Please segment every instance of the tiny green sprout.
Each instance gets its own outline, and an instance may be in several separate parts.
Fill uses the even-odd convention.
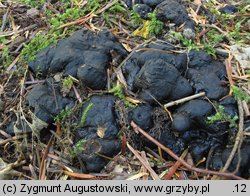
[[[181,40],[183,45],[189,50],[199,50],[199,48],[193,41],[193,40],[182,37],[182,39]]]
[[[113,86],[113,88],[109,91],[119,98],[123,100],[125,99],[125,94],[124,96],[122,85],[121,86],[119,82],[118,84]]]
[[[80,123],[79,124],[77,127],[78,128],[82,127],[84,124],[86,120],[88,113],[94,105],[93,103],[90,103],[85,109],[83,112]]]
[[[231,86],[231,87],[233,94],[233,95],[235,98],[235,99],[239,100],[243,100],[247,102],[249,101],[250,97],[240,88],[234,85]]]
[[[86,6],[85,5],[85,10],[89,12],[94,12],[101,7],[101,0],[88,0]]]
[[[25,45],[21,53],[23,57],[28,61],[26,62],[30,62],[36,59],[35,58],[35,57],[37,53],[48,46],[52,43],[56,43],[58,36],[52,35],[48,35],[50,34],[45,35],[41,33],[38,33],[30,42],[29,44]]]
[[[84,146],[86,142],[86,140],[82,139],[83,140],[79,140],[73,147],[73,150],[71,152],[72,156],[75,157],[81,153],[82,153],[83,149],[84,151]]]
[[[110,12],[115,13],[123,13],[121,14],[126,13],[126,9],[118,2],[114,4],[109,10]]]
[[[150,35],[158,35],[163,30],[164,24],[162,21],[158,20],[155,13],[153,12],[154,13],[149,13],[148,16],[150,19],[149,27],[149,31]]]
[[[64,78],[63,82],[63,86],[67,88],[71,88],[73,84],[73,79],[69,76],[65,78]]]
[[[139,25],[143,24],[143,20],[140,16],[135,10],[131,10],[130,14],[131,20],[132,25],[136,27],[141,26]]]
[[[11,57],[9,49],[7,46],[3,48],[1,53],[0,56],[0,63],[1,61],[0,65],[1,63],[0,68],[1,66],[6,67],[10,65],[12,61],[12,55]]]
[[[34,0],[20,0],[21,2],[32,7],[38,7],[44,4],[45,2],[45,0],[38,0],[40,1]]]
[[[72,110],[70,109],[65,109],[61,110],[61,111],[58,115],[54,117],[54,121],[56,122],[60,122],[58,123],[62,122],[68,117],[72,114]]]
[[[116,96],[123,101],[126,107],[135,107],[135,105],[128,101],[126,99],[125,95],[123,91],[122,85],[119,83],[118,84],[113,86],[113,87],[110,91],[110,93],[112,93]]]
[[[234,31],[233,31],[228,34],[238,42],[243,42],[241,38],[240,32],[241,30],[241,25],[242,27],[241,22],[237,22],[235,25],[235,27]]]
[[[236,128],[237,126],[237,125],[236,121],[238,120],[238,116],[231,117],[231,116],[225,113],[224,108],[224,107],[220,105],[217,110],[216,114],[212,116],[207,117],[207,123],[210,124],[220,121],[228,122],[229,123],[229,127],[232,128]]]

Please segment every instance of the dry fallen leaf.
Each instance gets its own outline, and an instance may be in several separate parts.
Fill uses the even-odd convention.
[[[142,37],[146,39],[149,38],[149,32],[150,34],[149,29],[149,27],[150,21],[144,21],[143,26],[141,29],[140,27],[133,32],[133,36],[138,36]]]

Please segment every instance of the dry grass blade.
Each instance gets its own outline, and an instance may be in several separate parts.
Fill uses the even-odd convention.
[[[45,164],[46,166],[46,161],[45,161],[49,152],[49,150],[52,145],[53,136],[52,136],[49,141],[46,148],[44,153],[42,159],[40,167],[39,176],[39,180],[45,180],[46,178],[45,173],[46,175],[46,169]]]
[[[0,146],[3,145],[4,145],[9,142],[13,141],[27,137],[26,133],[25,135],[15,136],[5,139],[6,140],[1,140],[0,142]]]
[[[64,24],[57,28],[57,30],[62,28],[77,24],[82,24],[86,22],[90,19],[94,17],[95,15],[92,13],[90,13],[90,14],[83,18],[79,19],[76,20],[68,23]]]
[[[225,165],[221,171],[224,172],[228,169],[233,159],[238,148],[240,143],[243,138],[243,135],[244,131],[243,133],[244,119],[244,115],[243,110],[242,101],[238,100],[239,119],[239,125],[238,132],[236,136],[235,142],[233,148]]]
[[[80,179],[92,179],[96,178],[96,176],[88,174],[77,173],[71,172],[64,170],[64,172],[63,170],[64,174],[69,176],[72,177]]]
[[[178,161],[169,169],[169,171],[163,178],[166,180],[170,180],[178,168],[179,166],[180,168],[181,163],[182,162]],[[188,150],[186,150],[182,153],[181,158],[184,159],[185,158],[188,152]]]
[[[141,172],[135,175],[131,176],[125,180],[136,180],[144,176],[147,176],[149,174],[147,173]]]
[[[204,96],[205,96],[205,92],[203,92],[190,96],[174,101],[172,101],[164,105],[164,107],[165,109],[169,107],[177,105],[191,100],[194,99]]]
[[[233,86],[234,83],[232,77],[232,66],[231,62],[232,58],[230,55],[228,59],[227,58],[225,62],[226,66],[226,69],[228,80],[230,84],[230,86]],[[230,91],[229,94],[231,95],[232,94],[232,90],[230,87]]]
[[[15,171],[13,171],[13,169],[20,166],[25,164],[26,162],[25,160],[21,161],[17,160],[19,161],[17,161],[13,163],[11,163],[5,166],[4,168],[0,169],[0,180],[4,180],[6,175],[10,174],[14,172],[15,173]],[[20,174],[19,171],[18,173]]]
[[[103,13],[103,12],[111,7],[119,1],[120,0],[114,0],[110,2],[105,6],[96,12],[98,14]]]
[[[159,142],[147,133],[132,121],[131,124],[131,125],[135,131],[140,132],[140,133],[152,142],[158,146],[167,153],[173,158],[178,161],[188,169],[192,171],[198,172],[200,173],[214,175],[223,176],[229,178],[241,180],[245,178],[243,178],[235,175],[236,174],[231,173],[227,173],[203,169],[197,168],[190,165],[184,160],[178,156],[171,150]]]
[[[146,167],[148,171],[149,171],[151,175],[154,180],[160,180],[159,176],[155,173],[155,172],[145,160],[140,156],[138,152],[136,152],[136,151],[133,147],[128,144],[130,143],[127,143],[127,146],[132,153],[137,157],[135,158],[138,158],[141,163],[142,163],[144,167]]]
[[[148,180],[148,176],[147,169],[145,166],[142,166],[142,171],[143,173],[147,173],[147,175],[142,176],[143,178],[141,179],[146,180]],[[146,154],[143,150],[141,153],[142,158],[149,164],[147,160]]]

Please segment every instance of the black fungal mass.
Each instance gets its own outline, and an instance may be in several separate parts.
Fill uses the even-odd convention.
[[[108,162],[109,161],[105,158],[100,156],[101,155],[112,158],[112,157],[118,153],[119,153],[121,146],[121,144],[119,140],[112,140],[102,139],[98,139],[88,140],[84,145],[83,152],[78,155],[81,160],[85,163],[86,170],[89,172],[100,172],[103,168]]]
[[[149,130],[153,125],[153,107],[149,105],[141,105],[133,109],[129,113],[129,120],[132,120],[139,126],[143,129],[145,130]]]
[[[109,63],[112,61],[112,57],[111,52],[113,51],[120,55],[121,57],[125,57],[127,53],[125,49],[121,45],[114,36],[113,34],[108,31],[102,31],[98,33],[94,33],[88,30],[84,29],[76,32],[68,38],[63,39],[55,46],[53,45],[45,49],[38,54],[35,60],[28,65],[30,69],[37,74],[44,76],[61,72],[65,75],[70,75],[79,79],[82,83],[91,88],[96,89],[103,89],[106,87],[107,75],[107,68],[109,67]]]
[[[170,97],[171,94],[176,87],[177,81],[180,80],[185,81],[182,83],[187,84],[188,88],[183,90],[185,91],[178,92],[180,98],[186,96],[190,95],[192,93],[192,89],[191,86],[189,86],[187,81],[183,78],[182,77],[177,69],[172,65],[160,59],[157,60],[150,60],[145,63],[139,72],[136,76],[134,83],[134,87],[139,90],[139,92],[138,97],[143,100],[151,102],[155,99],[161,101],[166,99]],[[172,95],[175,96],[177,95]]]
[[[26,97],[27,104],[36,117],[49,125],[53,125],[55,116],[67,108],[73,108],[76,104],[76,98],[61,93],[61,88],[51,77],[58,73],[62,73],[63,77],[70,75],[80,80],[80,87],[88,87],[85,93],[86,96],[83,103],[78,105],[71,121],[74,127],[74,147],[83,140],[83,147],[77,156],[84,164],[86,172],[100,172],[108,162],[107,157],[112,158],[120,152],[121,148],[120,133],[130,137],[133,132],[128,124],[133,121],[152,136],[180,156],[187,147],[195,163],[199,162],[209,155],[209,159],[201,167],[206,166],[211,169],[220,170],[224,165],[230,153],[232,144],[231,139],[237,130],[229,127],[229,122],[219,120],[210,124],[207,118],[217,113],[216,107],[221,105],[228,116],[233,118],[238,115],[237,102],[233,97],[227,96],[229,91],[225,66],[222,62],[214,59],[204,51],[191,50],[187,52],[164,41],[153,41],[140,47],[129,56],[127,52],[112,33],[106,30],[95,33],[85,29],[76,32],[71,36],[60,41],[55,45],[51,45],[39,53],[34,61],[29,64],[30,70],[47,81],[33,87]],[[155,12],[157,17],[165,23],[170,22],[178,26],[184,25],[185,29],[194,29],[194,22],[190,19],[182,1],[166,0],[145,0],[129,1],[124,1],[130,9],[134,9],[144,19],[148,19],[148,13]],[[127,58],[121,67],[128,88],[124,90],[124,94],[140,100],[142,103],[131,108],[117,97],[108,93],[107,82],[107,71],[114,59],[114,53],[121,59]],[[239,166],[238,174],[245,177],[249,177],[250,173],[248,166],[250,162],[249,147],[249,141],[245,140],[242,145],[241,154],[242,161]],[[204,91],[207,96],[191,100],[169,108],[172,119],[160,105],[199,93]],[[157,147],[137,133],[133,139],[139,143],[132,144],[137,148],[146,146],[157,151]],[[228,171],[234,171],[238,164],[237,153]],[[111,85],[116,82],[115,72],[110,78]],[[103,90],[101,94],[90,90]],[[120,102],[127,106],[121,110]],[[168,154],[164,154],[165,159],[171,159]]]
[[[98,131],[102,134],[102,138],[107,139],[115,139],[119,130],[118,124],[116,122],[116,117],[114,104],[116,99],[114,96],[96,96],[98,95],[91,97],[82,107],[80,112],[78,122],[77,120],[78,128],[75,133],[77,141],[78,140],[83,139],[87,140],[88,139],[94,139],[99,137],[98,135]]]
[[[195,24],[193,20],[190,19],[187,12],[185,8],[181,3],[181,1],[171,0],[166,0],[156,6],[156,13],[158,18],[163,21],[169,21],[174,23],[179,26],[185,23],[185,26],[191,29],[194,29]]]
[[[73,107],[74,106],[74,102],[72,99],[68,98],[62,96],[59,89],[59,86],[54,85],[52,80],[47,80],[44,84],[40,84],[34,87],[29,93],[26,98],[27,102],[36,117],[41,120],[49,124],[53,122],[54,117],[58,114],[64,109],[69,109]]]
[[[134,7],[135,12],[137,12],[140,16],[142,19],[149,19],[148,16],[149,13],[152,12],[152,8],[145,4],[136,4]]]
[[[237,12],[239,10],[233,5],[227,5],[222,8],[218,10],[223,14],[233,14]]]

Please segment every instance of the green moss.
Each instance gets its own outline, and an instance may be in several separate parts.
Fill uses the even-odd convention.
[[[80,140],[74,145],[73,150],[70,151],[70,153],[72,157],[76,157],[78,155],[83,152],[85,146],[86,140],[82,139],[83,140]]]
[[[149,25],[149,32],[152,37],[152,35],[156,35],[160,34],[163,29],[164,25],[164,23],[162,21],[158,20],[155,13],[149,13],[148,16],[150,20]]]
[[[118,83],[117,85],[114,85],[110,91],[112,93],[119,98],[123,100],[125,99],[125,95],[124,95],[122,86]]]
[[[249,102],[250,98],[247,94],[248,93],[246,93],[240,88],[234,85],[231,87],[233,92],[233,97],[234,95],[235,99],[239,100],[243,100],[247,102]]]
[[[46,1],[47,0],[19,0],[20,2],[30,6],[33,7],[38,7],[43,5]]]
[[[228,122],[229,123],[229,127],[232,128],[236,128],[237,126],[237,125],[236,121],[238,120],[238,116],[236,116],[232,117],[225,113],[224,108],[224,107],[220,105],[217,109],[217,111],[215,115],[208,117],[207,118],[208,121],[206,121],[210,124],[220,121]]]
[[[63,109],[55,118],[54,116],[54,121],[57,122],[59,122],[60,123],[65,121],[67,117],[69,117],[72,113],[73,111],[70,109]]]
[[[215,56],[216,52],[215,47],[216,45],[223,41],[223,37],[225,37],[220,33],[214,29],[211,29],[206,35],[207,40],[204,46],[204,48],[208,53],[209,54]]]
[[[13,59],[11,55],[8,47],[7,46],[3,48],[0,55],[0,67],[2,66],[4,68],[8,66],[12,63]]]
[[[143,24],[143,20],[137,12],[134,11],[136,10],[131,10],[130,12],[131,24],[135,27],[137,27]]]
[[[35,57],[37,53],[48,46],[52,43],[56,43],[56,42],[59,38],[59,36],[55,34],[49,34],[45,35],[41,33],[38,33],[30,42],[29,44],[24,45],[24,47],[21,53],[25,60],[27,60],[27,62],[31,62],[31,61],[35,60]]]
[[[123,101],[126,107],[135,107],[135,105],[134,105],[128,101],[127,101],[125,96],[124,93],[122,85],[121,86],[118,82],[118,84],[113,86],[113,87],[110,91],[110,93],[112,93],[116,96]]]
[[[88,113],[94,105],[93,103],[90,103],[86,108],[83,113],[81,119],[81,120],[78,126],[77,125],[78,128],[83,126],[86,120]]]
[[[126,9],[125,8],[121,3],[118,2],[114,4],[109,10],[111,13],[124,14],[126,13]]]

